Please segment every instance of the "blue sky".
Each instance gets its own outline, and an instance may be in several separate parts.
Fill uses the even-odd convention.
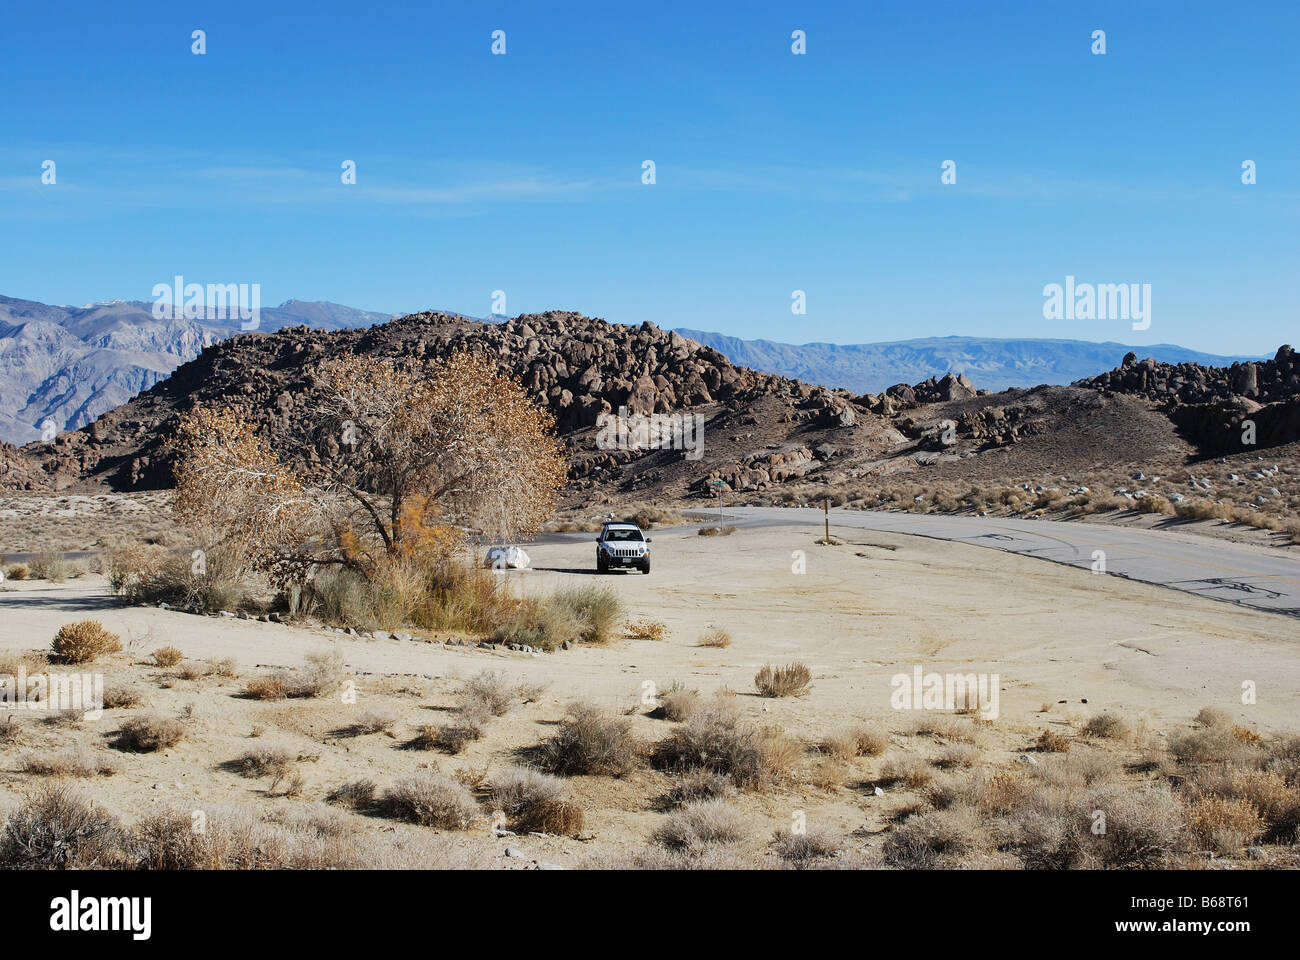
[[[1228,354],[1263,353],[1298,339],[1300,238],[1300,3],[1052,2],[647,4],[231,2],[9,4],[0,36],[0,293],[57,303],[148,298],[157,282],[260,283],[264,305],[296,296],[400,313],[435,307],[485,316],[494,290],[505,290],[508,314],[567,308],[621,322],[684,326],[787,341],[862,342],[948,334],[1167,342]],[[1042,287],[1070,275],[1080,282],[1152,284],[1151,329],[1137,333],[1125,320],[1044,320]],[[1090,53],[1092,30],[1106,30],[1106,55]],[[807,54],[791,54],[792,30],[806,30]],[[791,314],[794,289],[807,291],[807,315]],[[1241,161],[1256,162],[1258,183],[1241,184]],[[340,183],[342,161],[356,161],[357,184]],[[206,55],[191,54],[192,30],[206,31]],[[506,31],[506,55],[491,55],[492,31]],[[57,184],[41,184],[42,161],[56,161]],[[956,162],[957,184],[939,182],[944,160]],[[641,183],[642,161],[655,161],[657,183]]]

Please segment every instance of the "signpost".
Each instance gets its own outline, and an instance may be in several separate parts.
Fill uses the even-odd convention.
[[[719,501],[719,516],[718,533],[721,534],[723,525],[723,510],[722,491],[719,489],[717,493]],[[719,478],[711,481],[712,485],[719,488],[725,486],[725,482]]]

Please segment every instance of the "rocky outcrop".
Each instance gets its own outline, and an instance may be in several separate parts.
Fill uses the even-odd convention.
[[[1282,345],[1270,361],[1236,363],[1226,367],[1208,367],[1193,363],[1161,364],[1150,358],[1139,361],[1134,353],[1127,353],[1119,367],[1104,374],[1076,382],[1075,386],[1142,397],[1157,404],[1177,424],[1186,437],[1210,452],[1232,452],[1287,443],[1300,439],[1300,424],[1296,412],[1300,388],[1300,363],[1291,345]]]

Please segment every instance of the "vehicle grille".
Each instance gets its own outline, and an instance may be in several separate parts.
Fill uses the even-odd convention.
[[[635,558],[639,556],[639,551],[635,548],[611,547],[609,549],[613,556],[620,558]]]

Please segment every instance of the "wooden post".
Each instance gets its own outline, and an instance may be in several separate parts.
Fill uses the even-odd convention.
[[[825,541],[828,546],[831,543],[829,531],[829,498],[827,497],[824,501],[825,533]]]

